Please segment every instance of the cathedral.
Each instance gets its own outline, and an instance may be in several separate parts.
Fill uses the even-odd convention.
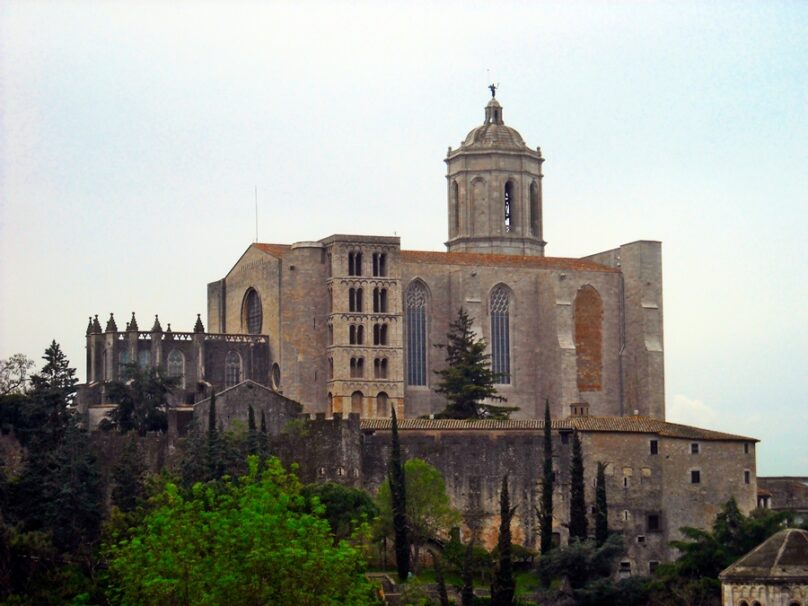
[[[424,416],[443,410],[446,401],[435,392],[436,370],[445,366],[445,351],[434,346],[445,342],[450,325],[462,307],[474,320],[475,333],[487,340],[498,393],[519,410],[513,418],[540,418],[547,399],[556,418],[584,409],[596,416],[640,415],[665,419],[661,259],[660,242],[638,241],[581,258],[546,257],[542,215],[543,156],[539,147],[530,148],[516,129],[506,125],[494,88],[481,125],[473,128],[457,149],[449,148],[446,158],[448,238],[445,252],[403,250],[397,237],[335,234],[321,239],[287,244],[252,243],[225,277],[208,285],[207,332],[199,317],[193,332],[163,331],[158,318],[150,331],[140,331],[134,316],[121,332],[112,316],[103,333],[97,318],[88,324],[88,385],[116,378],[120,365],[131,360],[158,366],[183,382],[183,403],[193,403],[200,381],[222,390],[249,378],[303,404],[306,412],[357,412],[362,418],[387,417],[392,403],[402,417]]]

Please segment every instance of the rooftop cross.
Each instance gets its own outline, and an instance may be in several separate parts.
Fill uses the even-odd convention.
[[[492,83],[487,87],[490,89],[492,96],[492,98],[495,98],[496,91],[498,87],[497,85]]]

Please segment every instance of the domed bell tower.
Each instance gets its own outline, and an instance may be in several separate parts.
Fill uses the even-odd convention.
[[[544,247],[542,217],[542,157],[540,149],[530,150],[516,130],[504,124],[502,107],[495,97],[496,87],[491,85],[492,97],[485,108],[485,124],[471,130],[458,150],[449,149],[446,159],[447,166],[449,237],[446,245],[449,252],[469,252],[544,256]]]

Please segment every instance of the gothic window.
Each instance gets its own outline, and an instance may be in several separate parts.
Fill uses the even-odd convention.
[[[375,287],[373,293],[373,309],[374,313],[387,313],[388,309],[387,304],[387,288]]]
[[[328,360],[329,368],[329,379],[333,381],[334,375],[334,365],[333,358],[329,358]]]
[[[379,378],[383,379],[387,378],[388,374],[388,360],[385,358],[376,358],[374,361],[374,378]]]
[[[491,361],[491,368],[496,377],[496,383],[507,384],[511,383],[510,372],[509,314],[509,290],[501,284],[492,291],[490,299],[491,341],[492,356]]]
[[[601,298],[597,291],[591,285],[585,285],[578,292],[575,298],[574,306],[575,340],[577,376],[577,383],[579,391],[600,391],[602,387],[602,329],[603,307]]]
[[[357,358],[351,358],[350,363],[350,378],[362,378],[364,375],[364,360],[361,356]]]
[[[363,293],[362,288],[349,288],[349,312],[362,312],[362,303]]]
[[[388,345],[388,328],[387,324],[382,323],[378,323],[373,325],[373,345]]]
[[[382,277],[387,275],[386,260],[386,254],[377,252],[372,255],[373,272],[373,276]]]
[[[534,181],[530,186],[529,195],[530,228],[530,230],[532,235],[537,236],[539,235],[539,210],[538,189],[537,185]]]
[[[452,197],[453,219],[453,225],[455,234],[459,233],[460,227],[460,206],[459,187],[457,182],[453,180],[452,189]]]
[[[407,381],[408,385],[426,385],[426,324],[427,292],[423,283],[416,281],[408,287],[405,300],[406,309],[407,337],[406,345]]]
[[[225,358],[225,386],[229,388],[238,384],[241,382],[241,357],[239,353],[231,350],[227,354]]]
[[[504,194],[504,220],[505,232],[509,232],[513,230],[514,226],[513,217],[514,205],[514,187],[513,182],[509,181],[505,183]]]
[[[349,252],[348,257],[348,271],[348,276],[362,276],[362,252]]]
[[[281,381],[281,375],[280,368],[278,363],[273,363],[271,371],[271,375],[272,387],[276,390],[280,389]],[[316,379],[316,369],[315,371],[315,381]]]
[[[376,417],[388,417],[390,413],[389,399],[387,393],[383,392],[378,392],[376,399]]]
[[[252,288],[247,291],[245,298],[245,314],[247,330],[249,334],[260,334],[262,326],[262,309],[260,299],[257,292]]]
[[[138,350],[138,365],[140,369],[145,369],[150,366],[151,358],[151,350]]]
[[[119,351],[118,358],[118,371],[119,375],[123,375],[125,371],[125,366],[130,363],[129,355],[129,351],[125,349]]]
[[[364,326],[361,325],[351,324],[349,328],[349,343],[353,345],[360,345],[364,343]]]
[[[327,406],[328,408],[327,413],[330,418],[333,414],[333,394],[330,392],[328,392],[327,397]]]
[[[179,387],[184,388],[184,362],[185,364],[184,355],[179,351],[175,349],[169,353],[167,360],[167,373],[169,377],[177,380]]]
[[[351,396],[351,412],[361,414],[362,410],[362,406],[363,394],[361,391],[354,391]]]

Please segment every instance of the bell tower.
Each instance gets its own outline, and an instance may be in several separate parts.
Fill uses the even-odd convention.
[[[446,244],[448,251],[544,256],[544,249],[542,214],[542,165],[544,161],[539,148],[530,149],[516,130],[504,124],[502,107],[495,97],[496,87],[491,85],[492,96],[485,108],[484,124],[471,130],[457,150],[449,149],[445,161],[447,165],[449,238]]]

